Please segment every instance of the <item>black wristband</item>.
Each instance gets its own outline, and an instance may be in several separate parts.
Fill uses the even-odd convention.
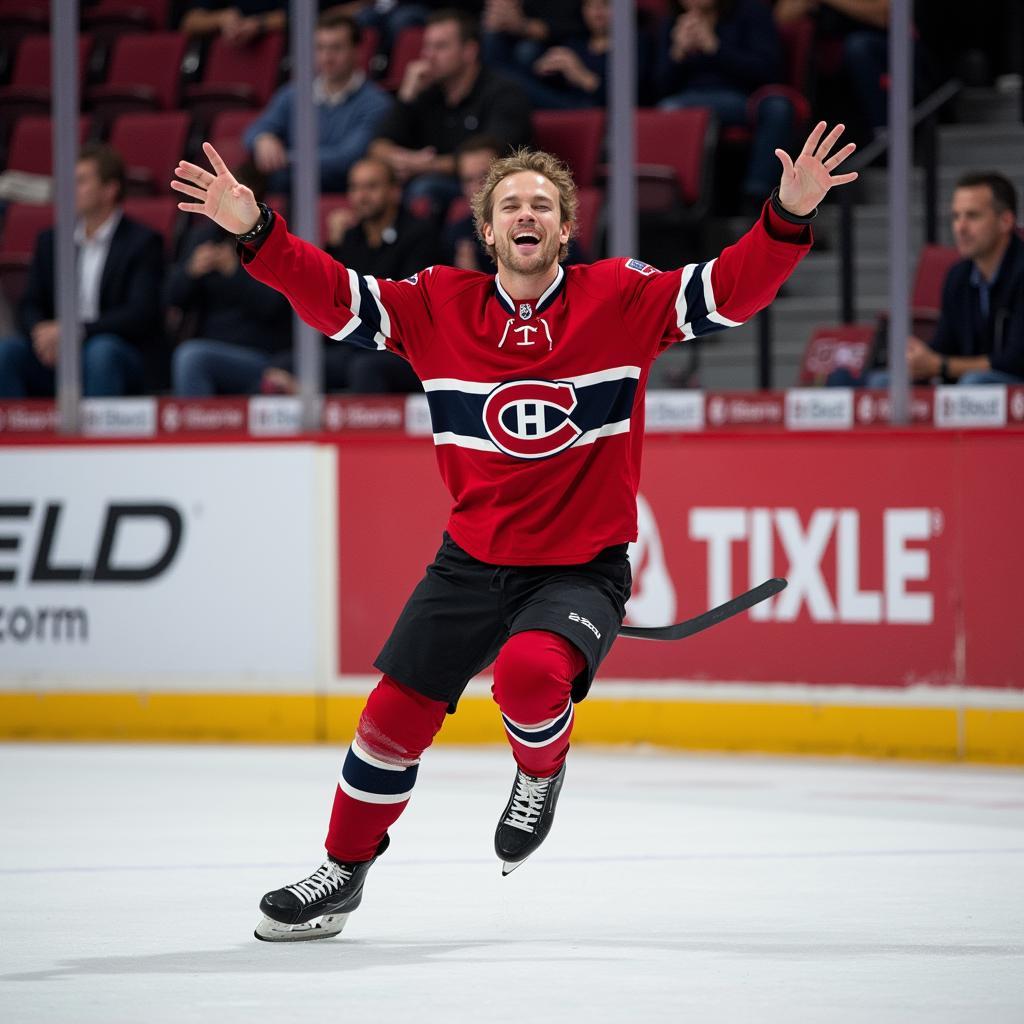
[[[244,245],[250,244],[257,240],[265,231],[269,226],[272,220],[273,214],[269,207],[261,202],[257,204],[260,211],[260,215],[255,225],[247,232],[235,235],[237,242]]]
[[[779,189],[777,186],[772,192],[770,198],[771,205],[776,214],[781,218],[789,223],[797,225],[808,225],[816,218],[818,211],[817,207],[809,214],[805,216],[801,216],[794,214],[786,209],[782,204],[779,198]]]

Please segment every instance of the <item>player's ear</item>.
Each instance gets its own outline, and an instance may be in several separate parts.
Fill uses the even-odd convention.
[[[490,246],[494,244],[494,233],[492,225],[488,222],[484,222],[482,229],[483,238],[485,245]]]
[[[572,229],[572,222],[563,222],[560,226],[559,239],[561,244],[567,244],[571,235]]]

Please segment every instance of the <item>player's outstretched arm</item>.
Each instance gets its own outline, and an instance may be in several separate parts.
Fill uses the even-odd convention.
[[[187,161],[181,160],[175,170],[176,179],[171,181],[171,188],[189,197],[193,202],[178,202],[178,208],[184,212],[204,214],[231,234],[244,234],[256,226],[261,213],[251,190],[237,181],[212,145],[204,141],[203,149],[213,169],[213,173]]]
[[[832,187],[849,183],[857,179],[857,172],[837,174],[833,173],[856,149],[855,143],[848,143],[837,150],[834,150],[846,127],[839,123],[826,135],[827,124],[823,120],[812,129],[795,162],[782,148],[774,150],[783,167],[778,198],[783,207],[796,216],[806,216],[812,213]]]

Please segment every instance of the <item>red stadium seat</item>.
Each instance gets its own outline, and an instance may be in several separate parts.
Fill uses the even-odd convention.
[[[358,65],[368,76],[373,70],[372,63],[377,54],[380,43],[380,34],[377,29],[369,26],[362,28],[361,37],[358,53]]]
[[[124,32],[157,31],[165,30],[168,26],[171,6],[170,0],[99,0],[99,2],[83,9],[81,16],[83,25],[105,34],[120,34]]]
[[[839,368],[847,369],[855,378],[860,376],[871,353],[876,333],[876,326],[869,324],[846,324],[842,325],[823,325],[815,328],[809,340],[802,359],[798,380],[799,385],[822,385],[832,371]]]
[[[134,194],[164,194],[173,175],[174,170],[184,151],[190,123],[189,114],[179,111],[157,113],[137,113],[123,114],[115,121],[110,138],[110,145],[119,152],[125,162],[129,191]]]
[[[229,167],[236,169],[249,157],[243,142],[243,137],[245,132],[258,115],[256,111],[245,109],[243,110],[226,110],[214,116],[208,130],[209,140],[225,161]]]
[[[0,236],[0,289],[10,305],[16,304],[24,289],[28,271],[39,233],[51,227],[54,219],[53,209],[50,204],[43,205],[12,203],[7,207]]]
[[[394,42],[386,74],[380,84],[384,88],[392,92],[397,92],[401,84],[407,65],[420,56],[424,31],[421,27],[412,26],[403,29]]]
[[[540,149],[557,155],[568,164],[578,187],[583,188],[593,185],[604,139],[605,125],[605,112],[598,108],[573,111],[537,111],[532,116],[532,127],[534,143]]]
[[[51,119],[45,116],[29,115],[19,119],[13,128],[7,161],[7,169],[49,176],[52,172],[52,128]],[[79,143],[84,142],[88,138],[92,125],[92,120],[87,114],[79,118]]]
[[[185,90],[185,102],[187,106],[208,108],[241,107],[256,108],[265,106],[278,82],[285,42],[282,32],[265,33],[252,43],[243,47],[232,45],[219,36],[213,40],[205,63],[202,82],[187,86]]]
[[[596,259],[595,244],[598,238],[598,228],[603,205],[604,196],[602,190],[593,186],[578,189],[577,232],[577,241],[583,252],[583,260],[592,260]]]
[[[155,230],[163,236],[168,254],[173,252],[178,239],[180,220],[176,197],[169,195],[148,197],[126,197],[124,204],[125,215]]]
[[[946,275],[953,265],[962,258],[954,247],[932,244],[923,247],[918,260],[912,295],[912,305],[915,317],[920,313],[934,312],[936,317],[941,306],[942,291]]]
[[[86,93],[86,100],[107,124],[118,114],[135,111],[160,110],[168,111],[178,108],[181,68],[188,41],[184,34],[173,32],[156,32],[144,34],[131,33],[119,36],[114,43],[106,84],[91,87]]]
[[[716,138],[715,122],[712,114],[706,107],[671,111],[638,109],[636,113],[638,196],[638,208],[641,213],[673,216],[688,220],[695,219],[703,214],[710,202],[709,172]]]

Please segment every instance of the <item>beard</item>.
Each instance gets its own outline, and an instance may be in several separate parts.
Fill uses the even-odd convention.
[[[560,246],[557,236],[544,238],[534,254],[528,255],[521,253],[516,245],[506,236],[495,236],[495,247],[498,264],[520,275],[531,275],[545,273],[557,259]]]

